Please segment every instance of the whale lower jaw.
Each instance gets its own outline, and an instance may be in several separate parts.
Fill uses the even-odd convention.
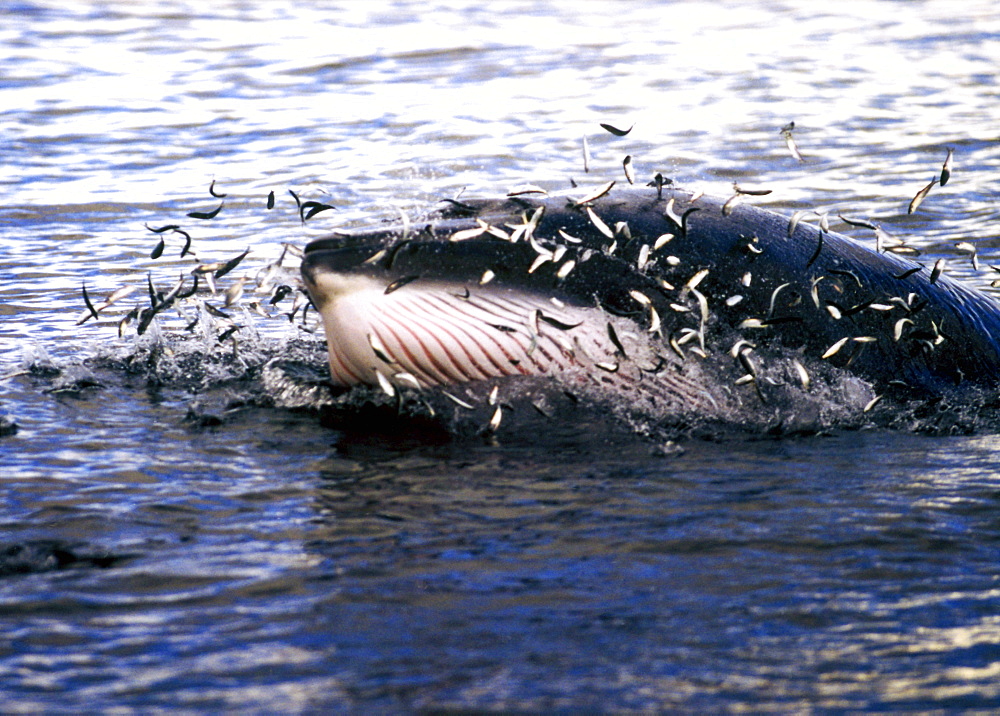
[[[595,391],[609,391],[659,405],[674,412],[717,412],[720,400],[709,394],[700,375],[671,356],[664,356],[656,339],[629,320],[611,316],[599,308],[568,304],[556,298],[515,288],[440,280],[416,280],[396,288],[385,277],[313,269],[307,275],[309,288],[316,301],[327,339],[332,383],[345,388],[360,385],[379,387],[390,395],[401,389],[431,389],[481,382],[504,383],[520,378],[549,377],[565,389],[591,394]]]

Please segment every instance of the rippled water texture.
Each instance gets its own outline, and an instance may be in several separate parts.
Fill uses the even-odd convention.
[[[208,367],[209,396],[195,382],[153,381],[119,363],[97,369],[83,359],[129,353],[135,327],[118,338],[117,316],[77,327],[83,282],[97,300],[123,285],[167,287],[195,264],[171,233],[162,259],[148,258],[157,238],[143,226],[182,223],[201,262],[225,261],[250,247],[247,274],[330,229],[419,214],[443,196],[496,194],[526,181],[554,188],[617,177],[629,153],[641,178],[661,172],[684,184],[724,195],[734,180],[775,189],[758,203],[786,211],[809,207],[871,218],[987,291],[995,273],[998,156],[1000,15],[992,3],[858,1],[831,5],[740,2],[434,3],[5,3],[0,31],[3,158],[0,177],[0,409],[19,429],[0,440],[0,711],[183,709],[300,712],[438,709],[763,711],[1000,708],[1000,504],[994,435],[935,437],[872,430],[801,439],[685,443],[680,454],[595,421],[471,442],[325,427],[315,416],[256,405]],[[245,315],[244,354],[299,337],[300,327]],[[938,173],[948,147],[955,148],[955,176],[907,217],[909,198]],[[302,223],[290,193],[337,206]],[[791,158],[778,130],[792,119],[804,164]],[[977,245],[981,271],[953,246],[960,240]],[[599,128],[600,121],[635,128],[621,139]],[[590,175],[583,173],[582,137],[590,140]],[[224,203],[216,220],[187,218]]]

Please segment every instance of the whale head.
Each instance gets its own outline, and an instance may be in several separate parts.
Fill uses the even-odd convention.
[[[851,393],[864,405],[877,394],[896,389],[937,394],[964,385],[995,385],[1000,371],[1000,315],[994,302],[909,260],[873,250],[849,238],[770,211],[672,188],[614,189],[608,186],[587,196],[516,196],[501,200],[452,202],[419,227],[397,226],[364,230],[315,241],[307,246],[302,263],[303,280],[325,326],[332,380],[338,386],[377,385],[387,392],[544,377],[567,389],[611,389],[626,401],[655,403],[671,413],[733,416],[746,404],[778,404],[782,394],[816,392],[817,376],[836,383],[838,376],[858,377],[872,390]]]

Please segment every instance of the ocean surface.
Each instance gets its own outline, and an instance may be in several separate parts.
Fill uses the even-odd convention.
[[[418,217],[444,198],[496,195],[528,182],[554,189],[621,178],[622,157],[631,154],[639,178],[661,172],[681,184],[725,196],[734,181],[774,189],[753,203],[789,213],[803,207],[868,218],[988,293],[999,264],[1000,12],[992,2],[858,0],[832,4],[733,2],[140,2],[0,2],[0,628],[0,712],[307,713],[439,710],[769,712],[1000,710],[1000,436],[987,431],[853,429],[778,439],[751,435],[660,444],[587,417],[535,431],[501,430],[488,440],[342,426],[247,395],[262,354],[324,350],[313,322],[288,319],[293,298],[272,306],[258,283],[275,263],[294,281],[294,248],[336,229]],[[127,313],[201,263],[226,262],[250,249],[219,290],[246,282],[226,321],[183,310],[159,317],[141,337]],[[909,200],[938,173],[949,148],[954,150],[953,178],[908,215]],[[81,325],[84,286],[95,305],[123,286],[135,292]],[[791,121],[803,163],[792,157],[779,130]],[[297,200],[334,205],[303,222]],[[601,122],[633,130],[623,138],[602,130]],[[974,268],[960,241],[976,246],[979,266]]]

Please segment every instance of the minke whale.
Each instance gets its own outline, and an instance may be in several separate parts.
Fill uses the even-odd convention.
[[[877,250],[829,229],[825,218],[815,224],[733,199],[709,196],[670,186],[626,187],[609,183],[586,194],[525,193],[501,198],[451,200],[424,221],[345,232],[307,244],[300,268],[306,289],[323,319],[333,384],[344,388],[366,385],[394,392],[448,390],[462,384],[492,387],[516,380],[552,380],[568,393],[593,395],[608,390],[633,405],[656,405],[660,415],[735,418],[743,406],[776,404],[846,379],[865,388],[853,393],[856,412],[871,410],[883,400],[994,393],[1000,380],[1000,307],[991,298],[905,256]]]

